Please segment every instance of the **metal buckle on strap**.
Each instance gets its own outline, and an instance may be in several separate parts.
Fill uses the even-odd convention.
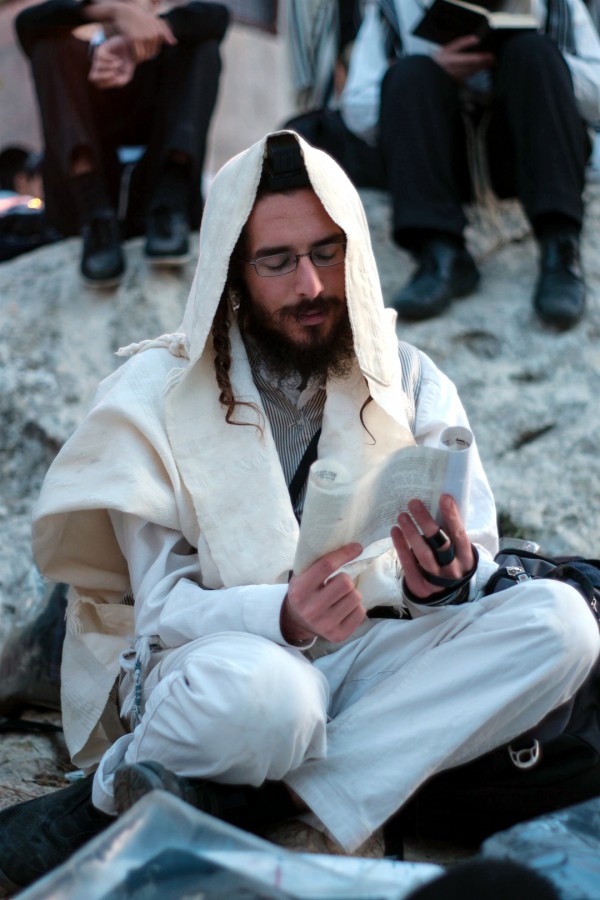
[[[511,761],[515,767],[524,770],[530,769],[536,766],[539,762],[541,758],[541,747],[538,740],[534,739],[532,745],[517,750],[513,749],[511,744],[507,747]]]
[[[530,576],[526,573],[522,567],[516,566],[507,566],[506,571],[507,575],[512,578],[517,582],[521,582],[523,581],[530,580]]]

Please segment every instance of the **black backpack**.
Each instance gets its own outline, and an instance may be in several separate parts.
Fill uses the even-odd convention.
[[[541,816],[600,795],[600,659],[570,701],[551,713],[535,728],[516,739],[466,764],[443,772],[430,779],[391,821],[386,828],[387,846],[398,852],[403,837],[445,840],[476,847],[493,833],[506,829],[522,821]],[[491,593],[528,578],[551,578],[569,582],[582,593],[600,624],[600,561],[569,557],[549,558],[525,551],[507,549],[495,557],[500,566],[488,584],[486,593]]]

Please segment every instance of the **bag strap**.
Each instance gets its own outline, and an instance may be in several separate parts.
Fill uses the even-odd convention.
[[[291,502],[294,509],[298,500],[299,496],[308,476],[308,472],[311,465],[317,458],[317,447],[321,432],[321,428],[319,428],[314,435],[308,445],[299,463],[295,473],[288,487]]]

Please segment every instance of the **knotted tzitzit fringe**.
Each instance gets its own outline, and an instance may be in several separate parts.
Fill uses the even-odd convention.
[[[525,237],[530,231],[529,225],[525,220],[522,227],[514,229],[512,233],[507,230],[502,213],[503,206],[493,190],[489,169],[486,145],[486,136],[492,113],[486,109],[483,113],[479,123],[476,123],[468,112],[463,115],[465,125],[468,165],[472,183],[475,203],[472,211],[479,224],[479,231],[483,232],[491,230],[495,239],[491,247],[485,253],[478,255],[478,261],[494,252],[505,243]]]
[[[120,712],[122,718],[126,719],[131,713],[133,720],[133,728],[139,723],[142,713],[143,684],[147,668],[151,659],[153,649],[156,645],[156,639],[149,636],[141,636],[131,643],[135,651],[134,659],[122,658],[121,662],[123,670],[128,671],[133,670],[133,677],[134,689],[133,694],[129,694]]]
[[[130,357],[149,349],[157,348],[168,349],[171,354],[175,357],[185,359],[189,359],[189,341],[186,335],[182,332],[164,334],[154,339],[148,339],[119,348],[114,355],[121,357]]]

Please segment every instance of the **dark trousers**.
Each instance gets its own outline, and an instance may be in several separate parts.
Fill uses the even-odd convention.
[[[79,228],[78,215],[71,195],[69,172],[74,151],[82,146],[91,149],[97,170],[104,176],[110,199],[116,209],[121,171],[116,151],[119,146],[141,145],[147,148],[132,177],[126,235],[143,232],[144,216],[161,168],[171,151],[181,151],[190,157],[190,223],[197,228],[202,211],[201,178],[205,155],[207,134],[216,99],[221,65],[217,41],[179,42],[175,47],[164,46],[157,57],[138,66],[131,82],[122,88],[99,90],[88,81],[90,63],[87,43],[68,35],[38,40],[34,46],[31,61],[45,143],[44,179],[47,222],[65,235],[78,234]]]
[[[577,110],[569,69],[555,45],[543,35],[523,33],[504,41],[497,55],[486,140],[491,185],[499,197],[518,197],[535,231],[550,217],[566,217],[580,228],[583,216],[582,196],[586,163],[591,147],[586,127]],[[424,229],[462,235],[466,222],[462,204],[471,198],[463,104],[459,86],[430,57],[414,55],[400,59],[389,69],[382,86],[380,128],[380,145],[389,188],[393,198],[393,236],[401,245],[412,247],[415,231]]]

